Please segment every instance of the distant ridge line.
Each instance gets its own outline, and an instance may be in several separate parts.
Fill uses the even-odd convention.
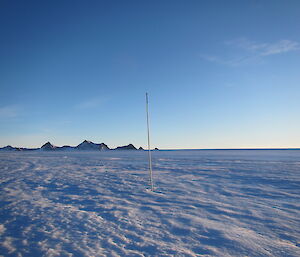
[[[104,143],[94,143],[91,141],[84,140],[83,142],[76,146],[72,146],[66,145],[60,147],[58,146],[53,145],[49,142],[46,143],[39,148],[34,148],[14,147],[10,146],[10,145],[0,148],[0,151],[39,151],[37,150],[44,151],[100,151],[121,150],[138,150],[142,151],[145,150],[141,147],[137,148],[132,144],[125,145],[123,146],[119,146],[115,148],[110,148]]]

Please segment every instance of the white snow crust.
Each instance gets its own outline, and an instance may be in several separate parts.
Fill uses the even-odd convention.
[[[147,153],[142,151],[74,152],[22,152],[0,153],[0,255],[5,256],[174,256],[300,256],[300,151],[284,150],[256,151],[252,150],[200,151],[153,151],[153,168],[155,191],[150,192],[147,165]]]

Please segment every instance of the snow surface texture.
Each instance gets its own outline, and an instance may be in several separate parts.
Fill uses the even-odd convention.
[[[300,151],[226,151],[163,151],[153,152],[153,165],[155,192],[148,191],[147,153],[142,151],[54,153],[47,152],[13,153],[0,153],[1,184],[0,191],[0,255],[9,256],[202,256],[300,256]]]

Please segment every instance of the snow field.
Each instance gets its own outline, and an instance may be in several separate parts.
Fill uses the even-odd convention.
[[[300,234],[300,151],[163,151],[153,152],[153,165],[155,192],[151,192],[148,188],[147,153],[142,151],[127,151],[110,152],[58,152],[0,153],[0,202],[0,255],[7,256],[300,256],[299,238]]]

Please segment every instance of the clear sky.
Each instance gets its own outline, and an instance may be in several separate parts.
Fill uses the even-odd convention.
[[[38,147],[48,141],[56,145],[76,145],[85,139],[105,143],[111,147],[132,143],[137,146],[146,146],[145,92],[149,91],[151,124],[153,147],[164,148],[201,148],[300,147],[300,1],[296,0],[202,1],[183,0],[119,1],[27,1],[1,0],[0,5],[0,146],[9,145],[27,147]]]

